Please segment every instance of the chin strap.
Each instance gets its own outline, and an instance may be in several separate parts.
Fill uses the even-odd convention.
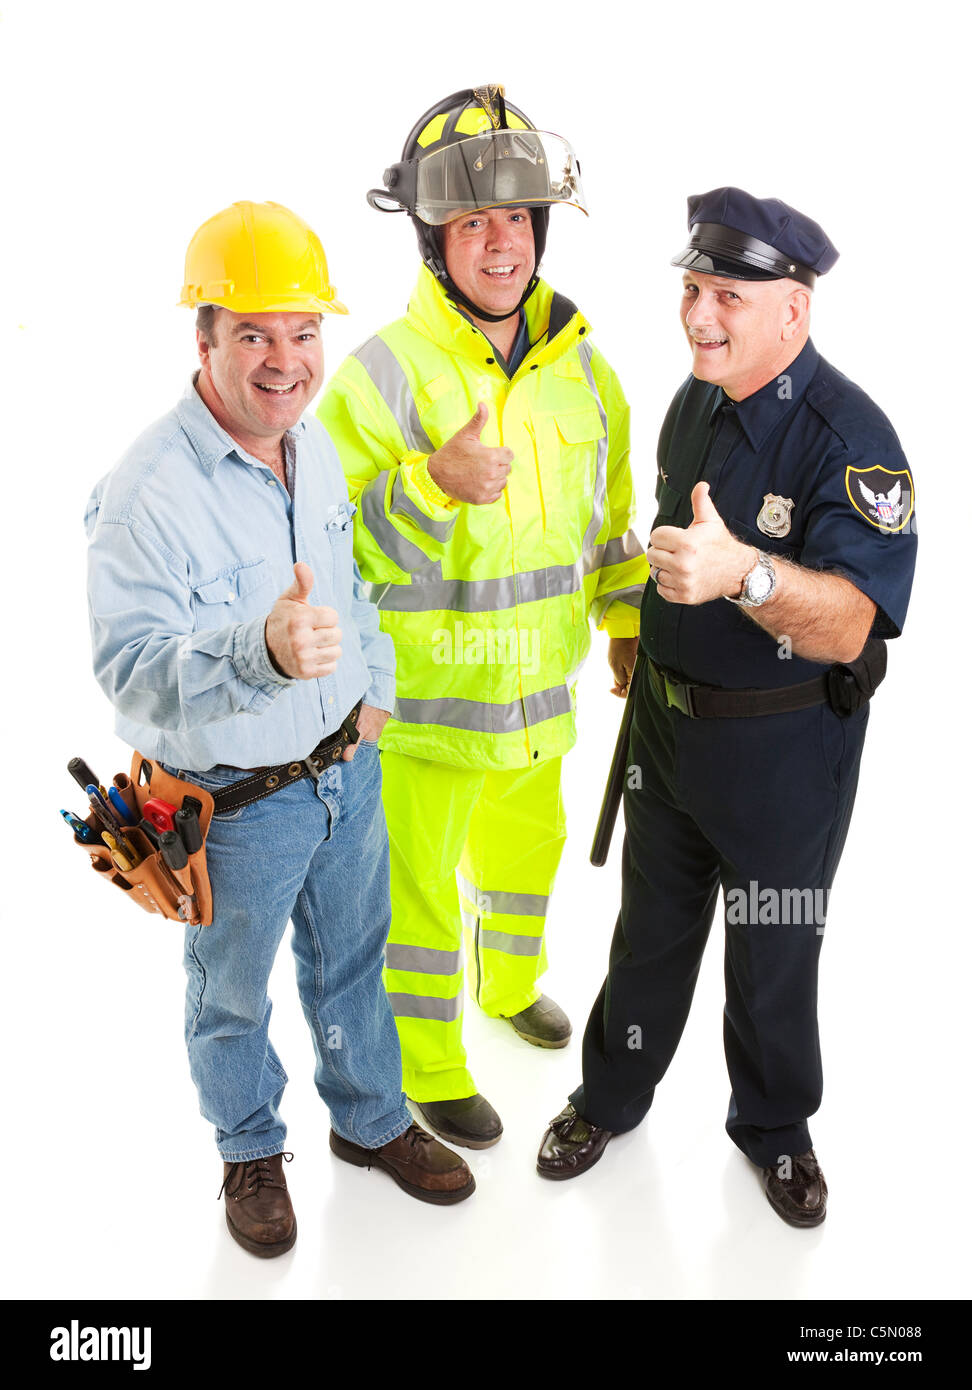
[[[518,314],[534,291],[539,282],[539,278],[535,273],[531,278],[516,306],[512,309],[501,314],[490,313],[464,296],[448,275],[440,273],[430,259],[426,258],[425,263],[443,286],[450,299],[461,305],[478,319],[491,323],[501,323]]]

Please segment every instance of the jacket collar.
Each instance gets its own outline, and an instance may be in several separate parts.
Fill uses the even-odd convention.
[[[176,406],[176,412],[179,422],[190,441],[204,470],[211,477],[221,459],[235,452],[240,460],[253,466],[264,467],[262,463],[244,450],[217,422],[195,387],[199,372],[195,371],[191,377],[184,394]],[[287,434],[296,440],[306,427],[302,418]]]
[[[456,352],[481,360],[481,334],[456,307],[441,284],[427,267],[423,265],[408,305],[408,317],[423,334],[437,343],[451,347]],[[558,356],[579,337],[590,334],[590,325],[570,301],[558,294],[541,279],[524,306],[530,343],[536,347],[552,327],[555,337],[545,347],[557,346],[553,356]]]

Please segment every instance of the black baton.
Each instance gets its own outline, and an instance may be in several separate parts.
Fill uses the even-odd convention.
[[[590,855],[591,864],[599,868],[606,863],[614,827],[623,792],[623,787],[627,764],[628,746],[634,706],[634,697],[642,663],[636,660],[625,700],[625,708],[610,769]]]

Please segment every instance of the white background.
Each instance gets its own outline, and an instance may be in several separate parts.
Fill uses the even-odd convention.
[[[4,135],[2,295],[5,591],[4,1147],[18,1180],[4,1190],[4,1288],[10,1297],[308,1298],[398,1297],[951,1298],[967,1295],[968,984],[966,639],[957,604],[968,583],[968,229],[967,28],[958,6],[848,3],[754,9],[707,3],[642,10],[616,3],[500,6],[168,3],[157,8],[93,4],[1,4],[0,81]],[[831,1185],[831,1214],[818,1232],[791,1231],[770,1212],[752,1170],[722,1131],[728,1091],[721,1045],[721,927],[715,926],[685,1038],[646,1124],[613,1144],[596,1170],[571,1184],[541,1183],[532,1170],[542,1128],[579,1077],[580,1032],[602,975],[619,898],[618,835],[610,866],[595,872],[586,857],[618,721],[600,636],[580,682],[580,743],[565,765],[570,838],[550,917],[549,992],[571,1011],[577,1036],[565,1053],[541,1053],[468,1008],[465,1034],[478,1083],[507,1124],[501,1145],[471,1159],[479,1191],[459,1208],[439,1210],[410,1200],[387,1179],[333,1161],[287,949],[275,969],[273,1035],[292,1078],[285,1100],[300,1237],[292,1255],[264,1264],[239,1251],[222,1228],[219,1163],[191,1087],[183,1043],[180,929],[139,913],[97,884],[55,812],[78,801],[64,764],[80,753],[106,778],[129,761],[89,667],[82,516],[88,491],[144,426],[172,406],[194,364],[191,315],[176,307],[186,243],[199,222],[237,198],[272,199],[294,207],[320,232],[349,318],[326,321],[328,366],[405,307],[418,264],[407,219],[378,216],[364,202],[420,113],[450,90],[502,79],[511,100],[576,146],[592,216],[554,209],[544,276],[581,306],[631,398],[642,536],[650,519],[657,427],[689,363],[677,320],[678,274],[667,262],[685,244],[685,195],[728,183],[786,200],[819,220],[843,254],[814,297],[814,342],[889,413],[916,474],[922,544],[911,614],[872,713],[857,810],[836,885],[822,959],[820,1017],[827,1089],[812,1133]]]

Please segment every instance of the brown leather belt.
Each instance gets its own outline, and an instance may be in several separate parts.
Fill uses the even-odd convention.
[[[360,699],[334,734],[321,741],[306,758],[275,766],[269,766],[253,770],[251,776],[214,794],[214,815],[222,815],[267,797],[307,776],[313,776],[316,781],[329,766],[340,759],[345,748],[359,740],[357,724],[362,704]]]

